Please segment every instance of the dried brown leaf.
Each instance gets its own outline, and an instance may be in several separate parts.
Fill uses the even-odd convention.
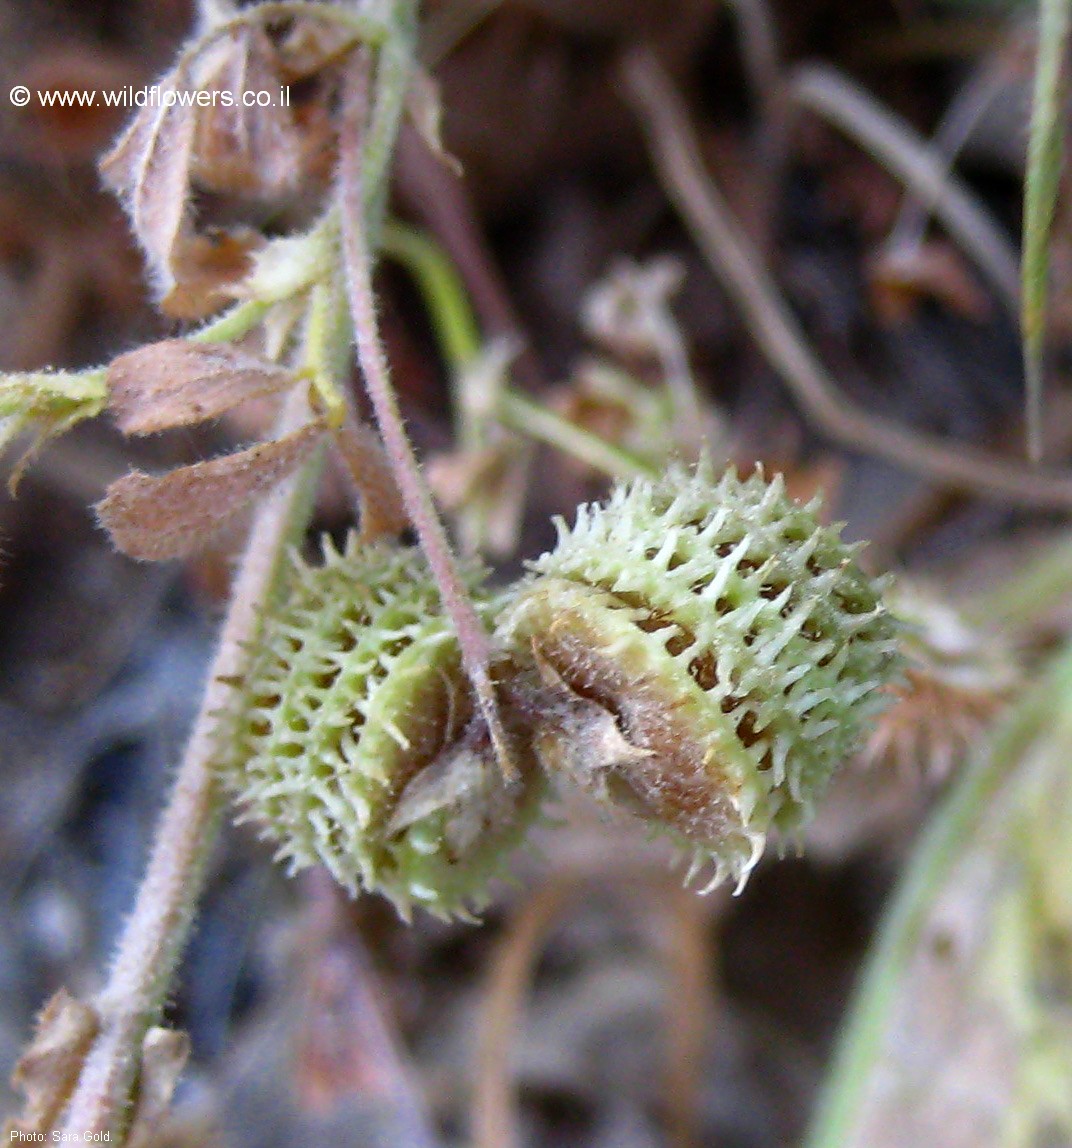
[[[299,18],[294,20],[279,46],[279,67],[286,81],[292,83],[308,79],[321,72],[330,65],[341,62],[360,42],[358,34],[352,29],[340,23],[320,20]]]
[[[130,216],[135,233],[148,258],[150,271],[159,295],[164,296],[176,285],[171,259],[188,230],[189,169],[195,136],[197,108],[168,101],[168,94],[177,92],[178,72],[171,72],[160,80],[157,105],[142,108],[101,164],[101,170],[107,185],[119,195]]]
[[[127,435],[145,435],[171,428],[212,420],[247,399],[280,393],[296,382],[292,372],[225,344],[197,344],[184,339],[171,339],[145,346],[115,359],[108,369],[107,380],[110,410],[120,430]]]
[[[15,1068],[11,1083],[26,1096],[24,1115],[4,1125],[3,1136],[6,1143],[36,1135],[49,1136],[69,1099],[87,1052],[98,1031],[99,1021],[94,1010],[62,989],[47,1002],[38,1019],[34,1037]]]
[[[97,505],[97,515],[119,549],[135,559],[159,561],[186,556],[209,542],[214,534],[238,516],[254,498],[271,488],[312,454],[324,434],[322,425],[314,422],[289,435],[219,458],[198,463],[155,476],[134,471],[111,484],[104,500]]]

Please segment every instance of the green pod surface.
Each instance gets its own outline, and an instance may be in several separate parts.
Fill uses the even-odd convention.
[[[379,543],[360,547],[352,535],[342,553],[325,541],[323,564],[311,566],[295,555],[280,603],[265,617],[231,707],[222,715],[217,738],[219,773],[242,807],[241,820],[253,821],[294,871],[321,862],[351,893],[363,889],[384,894],[407,919],[414,904],[441,916],[463,915],[486,904],[488,882],[504,871],[504,860],[538,814],[543,778],[519,744],[520,779],[507,783],[497,762],[462,666],[458,644],[422,555],[415,549]],[[466,580],[484,619],[494,614],[497,600],[480,586],[481,571],[469,569]]]
[[[841,541],[839,528],[820,524],[817,500],[803,507],[788,498],[780,475],[768,482],[759,471],[742,480],[731,470],[716,481],[706,462],[693,471],[675,464],[664,476],[618,485],[605,504],[581,507],[572,529],[559,520],[557,547],[533,563],[532,572],[499,620],[496,635],[524,705],[535,717],[534,749],[549,772],[568,774],[604,801],[625,808],[675,839],[693,858],[691,873],[713,860],[713,885],[730,876],[740,888],[762,851],[771,826],[790,831],[802,822],[835,768],[858,746],[870,719],[889,702],[885,686],[898,671],[897,626],[882,602],[883,581],[870,578],[855,561],[858,548]]]

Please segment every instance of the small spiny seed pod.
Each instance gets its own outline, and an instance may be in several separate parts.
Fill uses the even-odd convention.
[[[322,565],[311,567],[295,555],[281,602],[266,617],[231,706],[222,717],[217,739],[219,772],[244,809],[241,820],[255,820],[293,871],[320,862],[352,893],[362,888],[386,895],[406,918],[415,903],[440,916],[463,915],[486,904],[486,888],[538,812],[543,778],[518,744],[520,779],[508,784],[497,762],[462,667],[457,642],[420,551],[381,543],[362,546],[351,536],[342,554],[326,541]],[[496,611],[496,599],[479,587],[480,571],[468,571],[469,587],[485,620]]]
[[[706,461],[693,472],[675,465],[664,477],[617,486],[606,505],[583,506],[572,530],[559,520],[557,547],[540,558],[500,619],[495,635],[511,668],[499,674],[534,723],[534,750],[551,774],[567,773],[606,802],[624,807],[676,840],[692,857],[690,877],[710,858],[716,867],[709,889],[729,875],[741,886],[762,851],[770,827],[788,830],[800,824],[833,771],[859,743],[869,717],[887,703],[881,688],[897,671],[896,625],[881,601],[882,582],[868,577],[853,560],[857,549],[817,520],[818,500],[802,507],[788,498],[780,475],[768,483],[759,471],[742,482],[732,470],[716,482]]]
[[[906,661],[902,678],[890,687],[891,705],[875,723],[858,758],[864,766],[877,766],[903,776],[921,772],[929,781],[942,782],[962,763],[994,718],[1022,687],[1025,676],[1009,637],[973,624],[933,587],[901,579],[888,597],[891,605],[904,626],[900,642]]]

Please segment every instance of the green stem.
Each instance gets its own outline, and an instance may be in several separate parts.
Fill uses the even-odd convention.
[[[250,300],[236,305],[187,336],[193,342],[219,342],[239,340],[255,328],[265,318],[270,305],[259,300]]]
[[[453,377],[457,381],[470,369],[481,348],[480,331],[460,277],[449,257],[436,242],[415,229],[389,222],[383,230],[383,251],[404,266],[416,280]],[[485,422],[489,415],[511,430],[551,446],[612,477],[625,478],[654,474],[654,468],[632,452],[617,446],[562,417],[549,408],[510,389],[502,388],[490,410],[481,412]],[[459,438],[464,446],[480,446],[480,437],[473,426],[474,421],[464,396],[456,393],[455,406],[460,418]]]
[[[559,415],[549,408],[511,390],[503,390],[497,413],[503,425],[510,429],[547,444],[571,456],[612,477],[626,479],[642,476],[652,476],[657,472],[652,465],[626,449],[617,446]]]
[[[1023,248],[1021,262],[1021,320],[1026,390],[1025,405],[1028,455],[1035,462],[1041,459],[1043,447],[1043,368],[1050,261],[1051,233],[1060,186],[1064,146],[1065,94],[1062,80],[1070,30],[1070,0],[1040,0],[1035,72],[1024,193]]]
[[[364,218],[372,249],[378,249],[388,189],[387,174],[389,170],[409,88],[410,78],[416,61],[417,0],[391,0],[389,23],[391,32],[377,51],[371,118],[362,147],[362,174],[365,208]]]
[[[383,230],[382,251],[403,266],[414,279],[422,295],[440,346],[447,361],[451,386],[455,433],[461,449],[476,452],[485,444],[488,418],[487,410],[475,411],[468,382],[469,372],[480,353],[482,345],[480,331],[462,279],[450,258],[436,241],[414,228],[388,221]]]
[[[924,833],[886,915],[856,993],[815,1118],[803,1148],[848,1148],[890,1023],[892,1012],[936,897],[962,852],[983,811],[990,805],[1026,748],[1058,705],[1072,695],[1072,650],[1070,646],[1053,662],[1046,678],[1027,694],[994,733],[993,739],[961,776]]]
[[[481,350],[480,331],[460,276],[454,265],[439,244],[417,229],[391,221],[384,225],[382,237],[382,252],[402,265],[413,276],[424,298],[437,338],[453,374],[458,375],[470,366]]]

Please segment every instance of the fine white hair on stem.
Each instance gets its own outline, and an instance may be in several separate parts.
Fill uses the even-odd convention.
[[[94,1133],[115,1133],[126,1109],[139,1064],[141,1040],[150,1026],[156,1023],[190,928],[223,808],[212,763],[218,711],[230,700],[231,687],[226,684],[244,665],[247,644],[257,630],[264,604],[276,583],[286,546],[303,514],[310,467],[287,479],[260,505],[234,585],[232,602],[209,674],[207,686],[169,802],[161,817],[146,872],[131,915],[126,924],[106,985],[93,1003],[100,1019],[99,1035],[88,1054],[68,1110],[65,1129],[72,1138]],[[287,397],[275,433],[287,434],[308,420],[308,402],[300,387]]]
[[[441,595],[444,609],[454,625],[465,669],[471,681],[504,773],[511,777],[513,768],[498,710],[490,669],[490,641],[465,588],[448,540],[404,428],[402,417],[390,380],[386,356],[378,330],[371,276],[372,256],[366,230],[363,162],[368,134],[364,126],[366,70],[355,72],[344,102],[340,141],[338,190],[342,245],[358,360],[387,455],[393,467],[398,487]]]

